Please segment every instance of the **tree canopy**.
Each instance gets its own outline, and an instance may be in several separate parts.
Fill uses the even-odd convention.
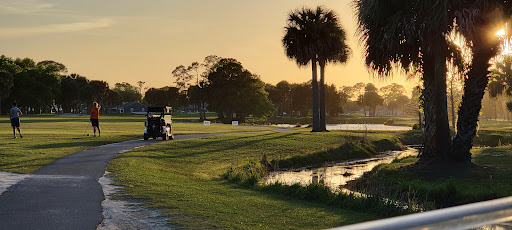
[[[246,115],[252,115],[256,117],[264,117],[273,113],[273,106],[268,97],[268,93],[264,90],[265,85],[257,76],[244,69],[241,63],[234,59],[228,58],[223,58],[212,68],[212,72],[207,75],[208,83],[206,88],[208,97],[208,109],[218,113],[223,122],[230,122],[234,119],[244,122]]]

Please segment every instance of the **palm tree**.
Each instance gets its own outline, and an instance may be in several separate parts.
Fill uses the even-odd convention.
[[[425,148],[421,160],[433,159],[444,159],[450,149],[450,138],[447,108],[446,77],[446,60],[452,57],[451,53],[457,53],[446,39],[447,35],[452,30],[453,18],[448,0],[438,1],[434,4],[430,1],[417,0],[401,1],[377,0],[355,0],[355,5],[358,12],[359,30],[360,35],[366,46],[366,65],[377,72],[381,76],[385,77],[390,75],[393,66],[398,66],[409,72],[417,71],[422,72],[425,122],[424,133]]]
[[[489,62],[497,53],[499,49],[499,42],[492,32],[496,27],[504,22],[512,13],[512,2],[505,0],[499,1],[471,1],[469,6],[467,1],[453,1],[459,4],[454,7],[460,9],[465,9],[458,12],[455,19],[458,23],[457,29],[459,33],[465,36],[471,49],[473,54],[473,58],[471,66],[464,83],[464,93],[458,113],[457,132],[453,139],[450,157],[462,161],[470,162],[471,158],[470,150],[475,136],[479,113],[482,106],[482,99],[489,80]]]
[[[340,24],[337,15],[331,10],[325,9],[322,7],[317,7],[315,13],[316,21],[320,21],[321,33],[320,40],[317,41],[322,49],[318,54],[318,61],[320,69],[320,131],[326,131],[326,119],[325,96],[325,67],[327,63],[344,63],[346,62],[351,51],[346,42],[346,34]]]
[[[286,55],[291,59],[294,59],[299,66],[305,66],[311,63],[312,69],[312,87],[313,109],[313,127],[312,131],[316,132],[320,131],[319,120],[318,90],[317,73],[317,55],[319,50],[321,50],[319,46],[320,32],[319,24],[316,20],[315,12],[310,9],[303,8],[299,10],[292,11],[288,17],[287,22],[287,26],[285,27],[286,33],[282,40]]]

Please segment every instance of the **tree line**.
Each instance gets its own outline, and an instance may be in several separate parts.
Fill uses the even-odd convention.
[[[117,83],[111,88],[107,82],[98,80],[90,80],[85,77],[75,73],[67,74],[67,69],[65,65],[56,61],[48,60],[42,61],[37,63],[33,60],[29,58],[18,58],[14,59],[3,55],[0,58],[0,114],[8,109],[11,103],[16,102],[18,106],[24,109],[24,113],[46,113],[55,112],[78,113],[96,101],[103,105],[102,109],[104,113],[109,113],[108,108],[119,105],[124,102],[135,101],[140,101],[142,97],[137,87],[125,82],[121,83]]]
[[[372,83],[358,83],[353,86],[344,86],[338,89],[334,84],[326,85],[325,94],[326,116],[333,117],[348,112],[358,113],[362,111],[366,115],[375,117],[378,106],[383,106],[389,110],[389,115],[394,115],[401,111],[401,114],[416,115],[418,107],[418,102],[413,95],[410,99],[406,94],[406,90],[404,86],[394,83],[379,89]],[[282,81],[274,85],[266,84],[265,88],[269,95],[269,99],[275,104],[275,116],[292,116],[296,117],[312,115],[312,86],[311,81],[300,83],[290,83],[287,81]]]
[[[216,111],[221,121],[228,123],[234,120],[243,122],[247,116],[264,117],[273,115],[282,116],[312,116],[312,81],[301,83],[290,83],[284,80],[274,85],[266,84],[256,75],[243,68],[242,64],[235,59],[218,57],[214,55],[205,57],[203,63],[194,62],[188,67],[181,65],[172,72],[176,85],[149,89],[144,93],[142,88],[145,82],[138,82],[138,87],[125,82],[117,83],[111,88],[107,82],[98,80],[90,80],[78,74],[67,74],[67,68],[63,64],[49,60],[36,63],[30,58],[18,59],[1,56],[0,76],[2,107],[6,112],[11,102],[16,102],[29,113],[46,113],[53,112],[80,113],[95,100],[103,105],[103,113],[110,113],[109,109],[125,102],[141,101],[150,106],[172,106],[176,111],[191,105],[201,112],[200,119],[205,119],[204,111]],[[336,116],[343,113],[345,106],[353,110],[368,110],[370,116],[374,116],[376,106],[385,105],[391,110],[401,109],[407,99],[404,86],[394,84],[378,89],[372,84],[359,83],[353,86],[345,86],[340,89],[333,84],[326,86],[325,93],[326,116]]]

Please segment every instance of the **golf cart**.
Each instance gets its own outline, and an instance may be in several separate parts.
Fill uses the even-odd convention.
[[[146,115],[147,119],[145,123],[146,128],[144,130],[144,140],[148,140],[151,136],[154,139],[161,136],[163,140],[174,139],[172,127],[172,117],[170,113],[171,107],[147,107],[147,113]]]

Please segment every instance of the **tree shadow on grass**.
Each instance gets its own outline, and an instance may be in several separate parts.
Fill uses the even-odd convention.
[[[29,173],[31,173],[45,166],[50,162],[52,162],[60,158],[58,157],[45,157],[41,158],[27,160],[24,160],[0,164],[0,170],[2,171],[17,172],[23,172],[28,170],[22,170],[25,169],[31,169]]]
[[[94,147],[109,144],[117,142],[115,141],[111,141],[105,140],[103,141],[81,141],[71,142],[59,143],[43,144],[37,145],[27,146],[28,149],[47,149],[60,148],[77,147],[90,146]]]
[[[187,145],[187,148],[198,149],[207,146],[219,146],[217,145],[224,142],[237,141],[241,141],[237,144],[231,145],[221,148],[215,149],[207,149],[203,151],[193,152],[189,152],[181,154],[167,155],[128,155],[130,156],[125,155],[120,157],[142,158],[163,159],[193,158],[199,156],[206,154],[212,154],[229,150],[233,150],[242,148],[247,146],[266,141],[271,140],[275,140],[287,138],[292,136],[300,134],[296,132],[294,133],[286,133],[276,137],[275,136],[267,137],[270,135],[277,134],[275,133],[267,133],[256,135],[236,137],[227,139],[217,140],[213,140],[204,142],[196,143],[192,145]],[[253,140],[248,140],[259,137],[266,137],[261,139]],[[246,139],[248,141],[242,141]],[[153,151],[152,149],[147,151]]]

